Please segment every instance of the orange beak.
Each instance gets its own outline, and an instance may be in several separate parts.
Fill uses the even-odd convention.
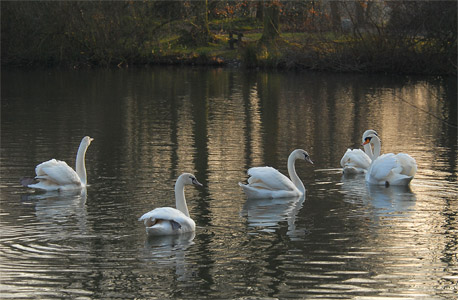
[[[362,145],[363,145],[363,146],[369,143],[370,143],[370,139],[368,138],[367,137]]]

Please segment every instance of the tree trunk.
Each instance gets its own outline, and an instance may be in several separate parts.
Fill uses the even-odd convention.
[[[263,19],[263,2],[261,1],[257,1],[256,6],[256,19],[260,21]]]
[[[200,45],[204,46],[213,41],[214,38],[209,29],[208,16],[208,0],[202,0],[193,2],[193,9],[195,17],[195,22],[191,23],[192,27],[189,32],[187,31],[182,33],[181,41],[183,44]]]
[[[198,27],[197,34],[198,35],[196,38],[198,44],[202,44],[205,45],[212,40],[211,35],[209,28],[208,17],[208,0],[203,0],[202,2],[198,4],[199,6],[199,10],[197,13],[198,18],[197,23]]]
[[[278,5],[275,1],[271,1],[264,6],[263,15],[263,33],[261,39],[262,42],[269,43],[273,41],[279,37],[279,9]]]
[[[355,9],[356,27],[360,28],[364,27],[365,23],[365,18],[364,9],[363,5],[366,4],[362,1],[356,1],[355,4]]]
[[[341,31],[341,24],[339,8],[339,3],[336,1],[331,1],[330,4],[331,17],[332,27],[334,31]]]

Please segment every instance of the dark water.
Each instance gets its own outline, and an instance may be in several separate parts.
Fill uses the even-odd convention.
[[[269,298],[332,299],[452,299],[457,296],[458,269],[457,130],[457,78],[422,78],[335,74],[287,74],[215,69],[158,68],[145,70],[87,71],[2,71],[1,99],[1,174],[0,237],[1,298],[70,299],[155,299],[178,298],[207,299],[265,299]],[[339,162],[347,147],[359,147],[362,132],[370,128],[377,130],[382,139],[382,152],[407,152],[417,160],[419,170],[409,188],[366,187],[363,177],[342,178]],[[307,189],[306,199],[265,200],[247,201],[237,183],[246,179],[246,171],[250,166],[271,165],[286,173],[286,157],[295,147],[309,151],[315,165],[297,161],[297,170]],[[73,166],[78,144],[85,134],[95,138],[86,156],[90,187],[82,194],[34,194],[19,185],[19,178],[33,175],[36,164],[51,158],[63,159]],[[148,240],[138,217],[157,206],[174,206],[173,184],[181,172],[193,172],[204,188],[187,187],[186,193],[190,213],[197,225],[196,234]]]

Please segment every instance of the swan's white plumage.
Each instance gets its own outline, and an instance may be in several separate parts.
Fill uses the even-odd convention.
[[[362,173],[366,173],[367,169],[369,168],[371,163],[374,158],[374,154],[370,145],[366,144],[364,147],[364,152],[360,149],[348,149],[342,158],[340,163],[343,169],[343,173],[347,175]],[[366,137],[372,134],[377,136],[378,135],[375,130],[369,129],[364,132],[362,138],[362,143],[364,143]],[[375,155],[378,155],[377,152]]]
[[[394,169],[396,169],[396,171],[400,171],[398,165],[398,163],[393,153],[387,153],[389,154],[384,154],[377,158],[370,167],[369,178],[373,178],[376,181],[382,180],[389,176],[390,172]],[[383,184],[385,183],[384,181]]]
[[[87,185],[86,179],[85,156],[86,151],[93,139],[87,136],[82,139],[82,140],[78,149],[75,166],[77,171],[71,168],[66,162],[54,159],[49,160],[36,166],[35,171],[36,175],[34,179],[38,183],[27,184],[26,186],[30,188],[39,189],[49,191],[57,191],[64,190],[81,189]]]
[[[288,171],[291,178],[290,179],[272,167],[254,167],[249,169],[247,173],[249,176],[248,181],[247,179],[248,184],[243,184],[239,182],[239,186],[241,186],[248,198],[254,199],[259,198],[276,198],[295,197],[304,195],[305,191],[305,188],[296,173],[294,165],[296,159],[303,159],[313,163],[310,158],[307,152],[301,149],[295,149],[290,155],[288,159]]]
[[[382,185],[408,185],[413,178],[412,172],[407,173],[400,161],[400,156],[392,153],[382,155],[375,160],[373,162],[366,176],[366,181],[371,184]],[[409,170],[411,170],[413,166],[409,166]]]
[[[50,183],[56,186],[65,186],[80,185],[81,183],[78,175],[66,162],[57,160],[52,158],[51,160],[44,162],[36,166],[35,172],[38,175],[34,178],[42,180],[39,182],[46,184],[46,182]]]
[[[191,232],[195,230],[195,222],[189,217],[180,211],[174,208],[168,207],[160,207],[162,208],[157,208],[143,215],[139,218],[139,221],[144,221],[147,233],[150,235],[161,235],[178,234],[187,232]]]
[[[254,167],[249,169],[247,173],[250,176],[247,180],[250,186],[262,189],[275,190],[296,191],[297,188],[288,177],[287,177],[274,168],[270,167]]]
[[[412,177],[416,174],[417,170],[417,165],[415,159],[413,158],[409,155],[405,153],[397,153],[396,157],[403,170],[402,173],[409,176],[413,176]]]
[[[298,190],[274,190],[267,186],[263,185],[256,185],[244,184],[239,182],[239,186],[241,186],[245,193],[247,198],[251,199],[268,198],[278,198],[297,197],[303,194]]]
[[[340,163],[343,169],[343,174],[350,174],[365,173],[369,167],[372,161],[366,153],[360,149],[348,149],[342,158]]]
[[[142,215],[138,220],[143,221],[148,235],[152,236],[175,235],[195,231],[195,222],[190,218],[184,193],[184,186],[192,184],[199,186],[203,186],[197,180],[194,175],[187,173],[183,173],[178,178],[175,185],[175,192],[176,208],[166,207],[157,208]]]
[[[417,168],[416,160],[406,153],[392,154],[394,153],[388,153],[374,158],[366,174],[366,181],[370,184],[390,186],[388,185],[408,185],[416,174]],[[379,154],[380,152],[380,140],[377,135],[369,135],[365,143],[373,143]]]

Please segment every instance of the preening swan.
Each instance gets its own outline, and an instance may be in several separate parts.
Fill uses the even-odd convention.
[[[146,231],[148,235],[153,236],[168,235],[179,234],[187,232],[191,232],[195,230],[195,222],[190,217],[185,198],[184,189],[184,185],[191,185],[202,186],[202,184],[198,182],[195,176],[189,173],[183,173],[178,178],[175,185],[175,190],[176,208],[166,207],[157,208],[141,216],[138,220],[143,221],[146,227]]]
[[[312,164],[313,164],[308,153],[301,149],[295,149],[289,156],[287,166],[289,175],[291,179],[282,174],[277,170],[271,167],[256,167],[250,168],[247,172],[250,177],[248,179],[248,184],[243,184],[239,182],[239,184],[243,189],[248,198],[277,198],[301,196],[305,194],[305,188],[302,182],[298,176],[295,169],[295,161],[298,159],[302,159],[307,161]]]
[[[360,149],[348,149],[342,158],[340,163],[343,169],[343,173],[346,175],[362,173],[366,173],[367,169],[369,168],[371,163],[374,156],[370,144],[363,144],[364,152]],[[363,134],[362,139],[362,143],[364,143],[365,139],[369,134],[373,134],[377,135],[376,131],[372,130],[366,130]]]
[[[94,139],[86,135],[81,141],[80,145],[77,152],[75,167],[76,167],[76,171],[69,167],[66,162],[53,159],[42,163],[36,166],[35,170],[36,174],[35,178],[21,178],[21,184],[26,187],[48,191],[56,191],[77,189],[81,189],[87,186],[87,179],[85,163],[85,159],[86,151],[93,140]]]
[[[370,143],[374,145],[374,151],[375,153],[374,158],[366,174],[366,181],[370,184],[390,186],[388,185],[408,185],[413,178],[417,170],[417,165],[415,159],[408,155],[409,154],[401,153],[397,154],[389,153],[378,156],[380,153],[381,143],[379,137],[374,134],[369,134],[365,139],[363,145],[366,145]]]

